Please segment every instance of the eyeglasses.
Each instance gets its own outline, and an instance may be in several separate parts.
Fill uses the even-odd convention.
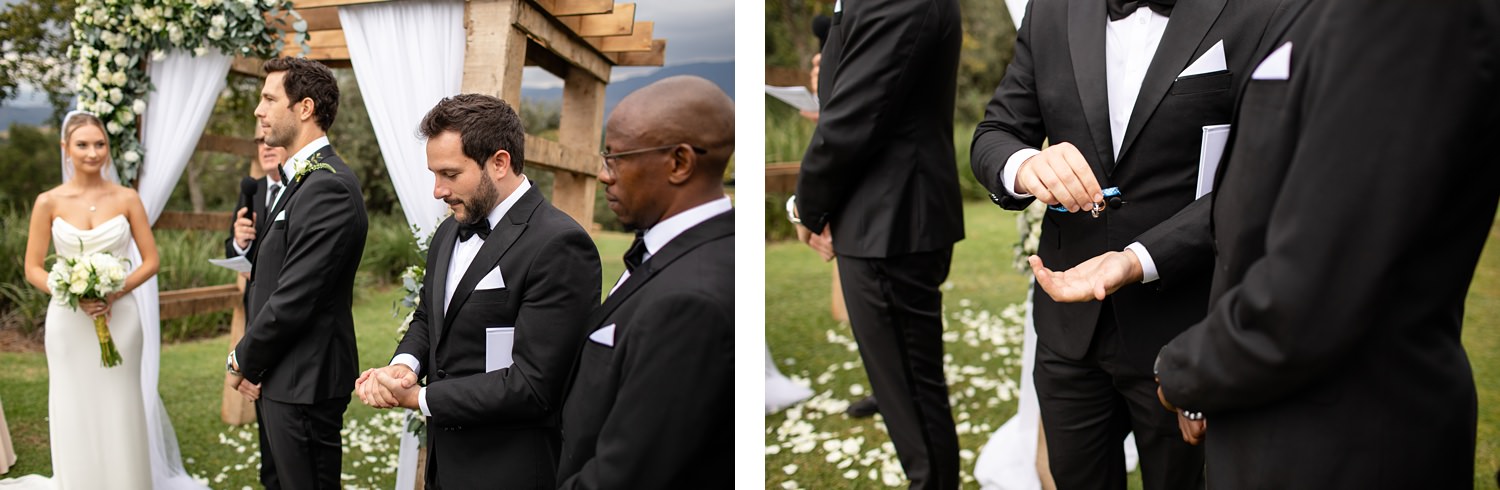
[[[602,169],[608,176],[612,177],[616,176],[616,168],[619,160],[623,157],[663,150],[672,149],[688,143],[681,143],[655,147],[631,150],[615,152],[601,151],[600,155],[602,159]],[[706,154],[708,150],[695,146],[689,145],[692,151],[697,154],[702,155]]]

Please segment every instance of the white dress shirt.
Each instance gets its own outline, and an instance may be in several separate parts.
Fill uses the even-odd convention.
[[[462,276],[467,270],[485,242],[484,238],[476,235],[467,240],[457,239],[453,245],[453,251],[448,266],[448,280],[445,285],[443,301],[443,310],[444,314]],[[532,187],[527,178],[523,174],[521,184],[492,210],[487,218],[492,231],[520,198]],[[390,364],[404,364],[411,368],[413,372],[420,373],[420,360],[410,353],[401,353],[394,357]],[[424,416],[432,416],[426,400],[426,387],[422,387],[419,392],[419,407]]]
[[[732,206],[730,198],[726,196],[692,208],[667,218],[645,232],[642,238],[646,248],[646,252],[641,262],[647,260],[680,234],[714,217],[731,210]],[[610,295],[629,278],[630,272],[626,269],[611,290]]]
[[[1145,7],[1118,21],[1106,21],[1105,57],[1112,153],[1118,160],[1120,148],[1146,73],[1152,61],[1170,19]],[[1007,160],[1001,175],[1003,189],[1014,197],[1023,198],[1032,195],[1016,192],[1015,187],[1017,173],[1022,163],[1039,153],[1038,149],[1026,148],[1013,153]],[[1145,282],[1152,282],[1159,277],[1153,262],[1143,246],[1136,242],[1126,248],[1135,252],[1141,263]]]

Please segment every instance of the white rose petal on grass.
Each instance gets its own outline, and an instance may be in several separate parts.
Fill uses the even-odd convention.
[[[799,467],[795,464],[788,464],[781,469],[785,474],[790,475],[795,474]]]
[[[854,384],[849,387],[849,394],[856,396],[864,396],[865,390],[863,386],[859,384]]]

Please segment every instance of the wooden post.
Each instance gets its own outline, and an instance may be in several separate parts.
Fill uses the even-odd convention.
[[[247,400],[238,391],[230,389],[226,386],[222,386],[221,418],[226,424],[237,425],[247,424],[256,420],[256,414],[253,403]],[[233,350],[245,333],[246,312],[242,300],[234,306],[231,324],[231,333],[229,347],[225,354]],[[237,284],[239,291],[243,294],[246,287],[246,278],[242,275],[237,278]]]
[[[565,79],[564,94],[558,137],[562,145],[592,152],[596,152],[600,145],[607,82],[596,77],[588,71],[575,67],[570,69]],[[559,169],[554,171],[553,205],[567,213],[587,229],[592,227],[595,196],[597,187],[594,175]]]
[[[464,69],[461,92],[485,94],[501,98],[513,106],[518,106],[521,93],[521,82],[525,61],[527,37],[524,32],[513,27],[522,9],[522,0],[471,0],[465,3],[465,27],[467,35]]]

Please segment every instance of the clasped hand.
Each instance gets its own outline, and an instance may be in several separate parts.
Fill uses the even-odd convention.
[[[362,402],[374,408],[382,409],[400,407],[418,409],[418,395],[419,389],[417,375],[410,367],[403,364],[394,364],[387,366],[365,370],[357,380],[355,391]]]

